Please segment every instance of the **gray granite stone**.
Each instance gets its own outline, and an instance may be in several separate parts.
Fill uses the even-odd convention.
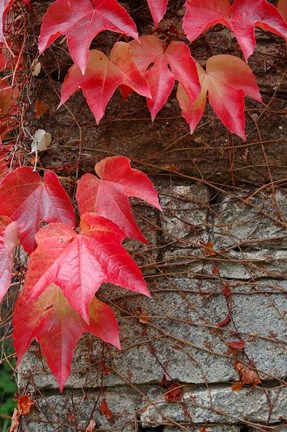
[[[101,391],[83,392],[80,395],[79,392],[57,395],[33,398],[37,405],[31,410],[31,414],[27,417],[24,417],[22,422],[20,432],[37,432],[41,431],[46,432],[71,432],[77,430],[84,431],[92,418],[96,423],[96,430],[107,431],[112,431],[133,432],[137,430],[138,421],[137,410],[142,404],[142,395],[133,393],[127,388],[114,390],[110,389],[107,393],[103,388]],[[110,412],[110,418],[102,412],[101,407],[104,398]]]
[[[214,208],[215,217],[212,229],[214,242],[218,248],[227,248],[233,246],[244,248],[260,249],[265,248],[286,249],[287,245],[287,231],[286,227],[287,211],[287,195],[285,191],[276,191],[276,194],[261,192],[257,193],[254,190],[250,191],[240,192],[237,196],[223,195],[218,199],[223,201]]]
[[[240,432],[240,427],[229,425],[219,424],[221,425],[204,425],[205,429],[206,432]],[[192,432],[202,432],[203,428],[203,426],[198,426],[194,425],[196,426],[183,426],[179,429],[180,426],[178,427],[165,426],[163,432],[178,432],[179,430],[185,432],[183,431]]]
[[[239,354],[245,362],[257,368],[262,379],[284,378],[286,374],[287,356],[286,348],[287,334],[286,314],[287,306],[286,286],[283,282],[270,280],[255,284],[244,284],[237,282],[230,289],[233,293],[228,306],[222,291],[221,281],[192,280],[187,278],[174,278],[167,281],[159,280],[151,284],[152,300],[118,288],[111,292],[106,288],[104,300],[109,297],[119,319],[122,352],[103,344],[91,335],[84,336],[80,341],[76,350],[71,374],[66,387],[80,388],[85,387],[115,386],[130,381],[136,384],[144,384],[161,381],[163,374],[168,375],[169,379],[187,383],[215,383],[235,381],[238,377],[233,364],[234,358],[227,343],[243,339],[246,347]],[[38,346],[34,346],[26,355],[19,368],[19,386],[25,388],[32,374],[34,383],[40,388],[53,388],[58,387],[45,365],[45,359],[39,357]],[[227,317],[229,307],[232,312],[232,321],[223,327],[216,326]],[[102,377],[102,365],[103,361],[110,365],[110,374]],[[143,311],[149,317],[146,324],[140,323],[140,315]]]
[[[219,195],[216,203],[209,203],[209,191],[205,186],[198,184],[164,185],[161,192],[162,215],[152,209],[137,204],[138,222],[150,243],[147,247],[133,241],[127,241],[126,246],[143,270],[152,295],[151,299],[109,284],[104,284],[98,293],[99,298],[113,308],[120,324],[122,352],[104,344],[91,335],[86,335],[81,338],[75,351],[71,374],[67,382],[63,396],[56,394],[58,386],[39,351],[37,344],[33,345],[20,364],[18,377],[20,391],[47,392],[45,396],[38,398],[38,411],[23,421],[23,432],[74,431],[75,426],[84,431],[92,411],[98,428],[103,431],[115,430],[133,432],[140,430],[141,425],[145,428],[162,427],[165,432],[183,430],[199,432],[206,425],[206,432],[239,432],[242,425],[260,432],[260,424],[272,424],[277,432],[287,432],[281,424],[287,412],[286,378],[287,372],[287,280],[287,232],[277,220],[280,214],[287,217],[287,195],[282,192],[276,194],[277,203],[263,194],[257,194],[244,205],[240,205],[249,193],[241,193],[236,197]],[[239,379],[234,363],[238,359],[248,368],[256,370],[264,385],[257,388],[244,388],[238,393],[231,391],[231,384]],[[162,387],[163,380],[167,380],[167,386],[174,382],[183,383],[183,402],[167,403],[164,397],[166,387]],[[109,421],[99,412],[99,403],[104,397],[115,417]],[[230,350],[230,342],[244,341],[244,349]],[[210,255],[203,244],[210,241],[216,254]],[[147,317],[145,322],[141,322],[143,315]]]
[[[164,397],[160,397],[151,404],[147,405],[140,417],[143,426],[154,426],[165,424],[170,424],[170,419],[175,422],[179,423],[185,423],[192,420],[193,423],[202,423],[206,422],[215,423],[244,423],[253,426],[252,423],[264,422],[275,423],[280,422],[287,412],[287,388],[271,389],[267,390],[262,388],[244,389],[237,393],[226,387],[187,391],[183,391],[182,401],[173,403],[166,402]],[[273,408],[271,411],[267,401],[268,399],[272,404]]]
[[[208,188],[201,183],[189,185],[172,185],[161,188],[160,201],[163,211],[161,216],[162,222],[163,235],[166,242],[176,242],[176,248],[184,247],[190,243],[196,243],[200,240],[207,241],[206,229],[208,213],[209,195]]]
[[[285,425],[277,425],[272,427],[271,431],[274,432],[286,432],[287,430],[287,422],[285,419]],[[261,426],[259,430],[259,428],[252,428],[248,429],[248,432],[258,432],[258,430],[261,432],[266,432],[270,431],[270,426],[268,427]]]
[[[123,245],[132,256],[144,275],[155,273],[156,269],[157,255],[158,257],[157,237],[159,229],[157,221],[159,211],[154,209],[149,206],[146,206],[138,202],[139,200],[135,203],[135,199],[133,199],[133,214],[137,223],[137,224],[148,243],[148,245],[136,240],[128,239],[123,242]]]

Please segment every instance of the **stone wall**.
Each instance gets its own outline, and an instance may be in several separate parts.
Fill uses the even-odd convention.
[[[163,214],[141,204],[133,204],[140,224],[149,237],[150,244],[147,248],[130,241],[127,246],[141,264],[152,294],[151,299],[111,286],[102,287],[99,297],[109,303],[116,311],[120,324],[122,351],[118,351],[87,335],[82,338],[75,353],[73,369],[63,394],[59,394],[57,386],[35,344],[22,362],[19,371],[19,387],[22,392],[29,391],[38,404],[28,418],[23,419],[21,430],[42,432],[85,430],[91,418],[96,421],[96,431],[195,431],[199,432],[286,431],[287,396],[286,377],[287,356],[286,349],[287,328],[286,323],[287,301],[286,263],[287,257],[287,230],[284,222],[287,218],[287,194],[281,191],[274,194],[241,189],[234,193],[218,192],[215,197],[204,184],[161,180],[158,184]],[[104,399],[111,411],[110,416],[100,411]],[[245,385],[236,392],[232,384],[241,380]],[[236,366],[240,365],[243,375],[239,376]],[[234,349],[232,342],[239,342],[239,349]]]
[[[118,91],[114,96],[101,123],[97,126],[80,91],[57,111],[61,83],[71,63],[64,40],[55,44],[41,56],[42,73],[31,80],[26,115],[27,125],[32,133],[42,127],[53,136],[49,150],[39,155],[39,168],[53,168],[73,196],[77,178],[85,172],[92,171],[95,163],[104,157],[119,154],[129,157],[133,166],[141,169],[151,176],[159,192],[163,211],[162,215],[134,199],[134,212],[149,242],[148,247],[129,240],[126,245],[143,271],[152,295],[151,299],[108,285],[102,287],[98,295],[113,308],[119,320],[122,348],[120,352],[86,334],[76,349],[71,375],[62,395],[48,369],[37,344],[33,345],[19,366],[18,381],[20,394],[29,393],[36,404],[30,415],[21,419],[20,432],[56,432],[90,431],[95,421],[95,431],[158,432],[194,431],[201,432],[287,431],[287,354],[286,350],[287,272],[286,268],[287,250],[286,133],[287,53],[285,41],[277,36],[256,30],[257,47],[249,62],[257,78],[263,97],[263,105],[246,98],[246,143],[229,133],[208,107],[193,136],[182,117],[174,93],[152,124],[143,98],[132,93],[124,103]],[[222,54],[241,55],[229,30],[216,27],[193,43],[190,52],[202,66],[211,55]],[[30,19],[31,35],[27,41],[27,56],[28,70],[37,53],[36,43],[40,22],[50,0],[33,0]],[[129,7],[141,33],[153,32],[145,0],[127,0],[124,5]],[[160,28],[168,35],[169,27],[180,29],[184,0],[169,0],[169,8]],[[118,36],[105,31],[93,45],[107,53]],[[38,98],[48,106],[47,112],[39,119],[35,118],[33,104]],[[23,164],[30,164],[30,143],[28,139],[23,154]]]

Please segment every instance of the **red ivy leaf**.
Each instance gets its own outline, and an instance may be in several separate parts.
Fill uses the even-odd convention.
[[[226,342],[227,345],[234,350],[240,350],[244,348],[246,344],[245,343],[242,339],[238,341],[232,341]]]
[[[13,263],[14,253],[15,247],[17,243],[17,222],[12,222],[10,218],[4,216],[0,216],[0,303],[10,286],[11,282]]]
[[[287,37],[287,25],[282,18],[276,7],[270,4],[265,0],[235,0],[231,6],[228,0],[188,0],[185,4],[186,12],[183,23],[184,30],[188,38],[191,42],[204,32],[210,28],[217,24],[221,24],[229,28],[234,33],[239,44],[243,52],[246,62],[249,56],[253,53],[256,43],[254,32],[256,26],[276,34],[286,39]]]
[[[104,398],[101,402],[100,406],[100,410],[101,414],[105,416],[108,420],[111,420],[113,418],[113,414],[111,410],[109,408],[107,403],[105,399]]]
[[[163,17],[166,11],[168,0],[147,0],[148,5],[155,25],[156,27]]]
[[[196,99],[200,91],[200,87],[198,75],[194,59],[191,55],[189,47],[182,42],[173,41],[166,50],[164,50],[160,39],[155,36],[143,36],[137,41],[133,41],[129,43],[135,63],[144,75],[148,82],[152,99],[147,99],[147,105],[153,120],[166,102],[173,88],[176,79],[183,87],[188,98],[192,102]]]
[[[44,227],[36,234],[37,248],[31,256],[26,277],[25,288],[28,292],[28,299],[37,298],[52,282],[60,287],[68,301],[87,323],[89,322],[89,305],[94,295],[103,282],[110,282],[123,287],[149,296],[145,281],[138,267],[123,247],[121,243],[126,236],[114,223],[107,219],[92,213],[87,213],[82,216],[80,226],[80,233],[78,234],[69,226],[62,224],[51,224]]]
[[[206,103],[207,95],[211,106],[224,125],[232,132],[245,139],[244,126],[245,126],[244,107],[244,96],[249,96],[260,102],[262,101],[257,84],[256,79],[249,66],[244,63],[241,59],[231,55],[217,55],[208,59],[206,66],[206,71],[199,65],[197,65],[201,86],[201,93],[194,103],[190,103],[190,98],[187,96],[183,87],[179,86],[177,96],[184,116],[190,127],[192,133],[203,115]]]
[[[168,387],[165,393],[165,401],[168,402],[174,402],[181,401],[182,399],[182,385],[177,383],[173,383],[172,385]]]
[[[119,42],[114,45],[109,57],[100,51],[96,50],[89,51],[89,55],[86,72],[83,74],[77,65],[73,65],[69,70],[62,87],[60,106],[66,102],[80,87],[96,120],[99,123],[104,114],[107,104],[113,95],[118,86],[123,85],[127,86],[143,96],[150,97],[150,92],[146,80],[136,66],[131,55],[130,48],[127,43]]]
[[[36,300],[27,301],[27,288],[19,298],[16,303],[13,316],[13,340],[19,363],[33,339],[39,341],[42,350],[47,360],[48,365],[52,372],[58,380],[60,391],[62,391],[67,378],[69,376],[73,354],[75,348],[78,340],[84,332],[90,332],[105,341],[114,345],[120,349],[118,324],[111,308],[94,297],[89,308],[90,324],[88,325],[70,305],[57,285],[51,284],[45,290]]]
[[[66,36],[69,51],[74,62],[84,75],[88,62],[88,53],[91,42],[99,33],[105,30],[109,30],[113,32],[123,33],[127,36],[137,38],[138,34],[134,22],[125,9],[115,0],[80,0],[56,0],[49,8],[44,16],[38,45],[40,54],[56,40],[61,34]]]
[[[88,173],[83,175],[78,184],[76,196],[81,214],[88,212],[94,212],[111,220],[120,227],[123,232],[129,237],[134,238],[146,243],[146,240],[137,226],[131,212],[128,197],[137,197],[147,202],[161,211],[157,193],[148,177],[142,172],[131,168],[129,159],[122,156],[116,157],[105,158],[95,165],[95,170],[98,177]]]
[[[63,222],[74,228],[75,224],[75,217],[73,207],[67,194],[61,185],[56,175],[50,170],[45,171],[44,177],[42,182],[40,175],[29,167],[21,167],[8,174],[3,180],[0,185],[0,214],[8,216],[18,223],[18,229],[21,242],[26,250],[29,254],[34,250],[36,245],[35,238],[35,234],[39,230],[41,222]]]

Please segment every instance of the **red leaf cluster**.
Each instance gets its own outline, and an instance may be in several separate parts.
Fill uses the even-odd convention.
[[[62,391],[69,373],[74,349],[82,333],[89,332],[120,349],[118,325],[112,309],[96,298],[95,294],[103,282],[110,282],[125,288],[149,296],[146,284],[139,269],[122,245],[123,240],[128,237],[147,243],[132,215],[129,202],[130,196],[142,199],[160,210],[157,194],[151,182],[145,174],[130,167],[130,161],[123,156],[104,159],[95,166],[96,175],[86,174],[79,180],[76,195],[81,218],[79,229],[75,224],[75,213],[69,198],[55,174],[48,169],[42,178],[30,168],[23,167],[9,173],[6,159],[12,146],[10,134],[16,127],[15,118],[20,114],[18,100],[23,84],[18,78],[22,63],[21,48],[10,34],[17,26],[18,20],[13,21],[11,13],[15,0],[2,0],[0,7],[0,66],[2,77],[0,84],[0,143],[1,147],[0,172],[0,302],[11,284],[14,252],[18,239],[30,257],[24,288],[17,301],[14,313],[14,343],[19,362],[32,341],[37,340]],[[245,139],[244,97],[248,96],[261,103],[261,98],[255,77],[247,64],[238,58],[230,55],[217,55],[208,59],[204,68],[193,59],[188,44],[179,41],[163,42],[153,34],[139,37],[134,21],[123,6],[116,0],[55,0],[48,9],[43,19],[39,41],[40,55],[62,34],[66,37],[68,49],[75,64],[70,68],[63,84],[60,105],[64,104],[77,90],[81,89],[98,124],[109,102],[118,87],[125,99],[132,90],[146,98],[148,109],[153,120],[166,103],[176,82],[178,103],[192,133],[203,115],[207,100],[222,123],[232,132]],[[231,5],[228,0],[186,0],[183,28],[190,42],[216,24],[222,24],[233,32],[242,50],[246,63],[256,44],[254,29],[258,27],[287,39],[286,0],[279,0],[277,9],[265,0],[234,0]],[[109,56],[96,49],[90,50],[90,45],[96,36],[106,30],[125,35],[126,40],[115,43]],[[168,0],[146,0],[156,27],[166,12]],[[236,366],[242,384],[258,385],[260,381],[253,371],[238,362]],[[166,401],[181,401],[182,394],[178,384],[173,384],[166,393]],[[243,340],[226,342],[232,350],[242,350],[246,344]],[[48,107],[35,103],[35,116],[40,117]],[[104,399],[101,405],[102,414],[111,419],[112,415]],[[211,256],[215,253],[212,243],[204,244],[206,254]],[[12,429],[16,431],[20,413],[16,410]],[[217,327],[223,327],[230,322],[229,314]],[[30,0],[22,0],[23,5],[30,6]]]
[[[179,82],[177,97],[184,117],[188,123],[192,134],[203,114],[208,93],[209,101],[216,114],[229,130],[244,139],[244,96],[250,96],[261,103],[261,98],[255,79],[250,68],[239,59],[228,55],[220,55],[210,58],[206,64],[206,71],[199,65],[195,65],[188,46],[182,42],[172,42],[167,48],[163,47],[160,39],[154,36],[143,36],[139,38],[134,22],[125,9],[115,0],[83,0],[80,5],[77,0],[56,0],[49,8],[44,16],[39,43],[40,54],[62,34],[66,36],[68,48],[75,63],[70,69],[64,83],[62,90],[61,104],[65,103],[80,87],[98,123],[104,115],[106,106],[117,87],[121,87],[125,99],[131,89],[147,98],[147,104],[153,120],[165,103],[172,90],[175,80]],[[287,39],[287,24],[278,9],[264,0],[256,0],[251,3],[247,0],[236,0],[230,5],[229,0],[187,0],[185,4],[186,11],[183,22],[183,28],[189,40],[193,41],[201,34],[216,24],[221,24],[233,31],[242,50],[246,61],[253,52],[256,43],[254,33],[255,26],[272,32]],[[88,51],[92,40],[104,30],[122,33],[137,39],[130,42],[115,43],[109,57],[97,50]],[[167,7],[168,0],[147,0],[155,25],[162,19]],[[286,1],[281,0],[279,7],[284,16],[286,8]]]
[[[277,8],[272,5],[265,0],[234,0],[231,6],[229,0],[188,0],[185,4],[186,12],[183,23],[183,27],[188,38],[191,42],[204,32],[210,28],[217,24],[221,24],[229,28],[234,34],[243,52],[244,57],[246,61],[253,52],[256,44],[255,35],[255,27],[272,32],[286,39],[287,37],[287,24],[282,17]]]
[[[75,214],[69,198],[55,174],[48,169],[45,173],[43,179],[29,167],[19,168],[5,176],[0,184],[0,280],[0,300],[4,296],[11,282],[14,249],[19,235],[20,241],[30,256],[24,288],[16,303],[13,320],[14,331],[13,338],[19,364],[25,352],[34,339],[39,342],[52,372],[56,377],[61,391],[69,374],[73,353],[78,340],[84,332],[89,332],[120,349],[118,324],[111,308],[97,299],[95,294],[103,282],[110,282],[136,292],[149,296],[145,281],[138,267],[122,245],[124,238],[132,237],[147,243],[133,218],[128,197],[137,197],[160,209],[157,194],[151,182],[145,174],[130,167],[130,161],[124,157],[111,157],[103,160],[94,167],[97,175],[85,174],[79,182],[76,195],[78,201],[81,218],[79,229],[75,231]],[[49,224],[41,227],[42,222]]]

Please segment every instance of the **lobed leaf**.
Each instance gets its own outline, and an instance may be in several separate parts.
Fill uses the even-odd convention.
[[[92,41],[100,32],[107,30],[114,32],[121,33],[137,39],[138,34],[134,22],[125,9],[115,0],[80,0],[56,0],[49,8],[43,18],[38,46],[40,55],[61,35],[67,36],[67,43],[69,51],[74,62],[84,75],[89,61],[89,48]]]
[[[85,213],[81,218],[79,235],[70,227],[64,224],[54,223],[43,227],[36,235],[37,247],[31,256],[25,282],[25,288],[28,300],[38,297],[52,283],[60,287],[70,304],[82,317],[88,324],[89,320],[89,308],[93,297],[103,282],[110,282],[136,292],[150,296],[145,281],[138,267],[121,244],[126,235],[114,223],[107,219],[93,213]]]
[[[217,24],[221,24],[229,28],[234,34],[241,48],[246,61],[253,52],[256,44],[255,35],[255,27],[259,27],[287,39],[287,24],[284,20],[276,7],[270,4],[265,0],[235,0],[230,7],[229,0],[187,0],[185,4],[186,12],[183,22],[183,28],[188,38],[191,42],[207,30]]]
[[[199,94],[200,90],[199,80],[195,62],[192,57],[188,46],[182,42],[173,41],[164,51],[161,40],[155,36],[143,36],[137,41],[133,41],[129,43],[135,63],[144,75],[147,80],[152,98],[147,100],[147,105],[153,120],[166,102],[173,88],[176,79],[183,87],[190,101],[194,101]]]
[[[36,299],[27,302],[26,292],[24,291],[17,301],[15,306],[13,318],[13,341],[19,364],[24,354],[34,338],[38,341],[45,356],[49,367],[56,378],[59,384],[60,391],[62,391],[70,372],[73,355],[77,342],[83,333],[90,332],[104,341],[112,344],[120,349],[119,334],[118,324],[111,308],[97,299],[93,297],[89,309],[90,322],[89,326],[71,306],[64,296],[60,288],[54,284],[50,284],[42,294]]]
[[[118,42],[114,45],[109,58],[103,53],[97,50],[90,50],[86,71],[84,76],[77,65],[73,65],[69,70],[62,87],[60,106],[66,102],[80,87],[96,120],[99,123],[104,114],[107,104],[113,95],[118,86],[123,85],[127,86],[143,96],[150,97],[150,93],[147,82],[135,64],[131,55],[130,48],[127,43]]]
[[[74,228],[75,224],[75,216],[73,207],[67,194],[61,185],[56,175],[50,170],[46,170],[42,181],[40,175],[29,167],[21,167],[8,174],[2,181],[0,185],[0,214],[10,217],[13,221],[17,221],[18,229],[21,243],[29,255],[36,248],[35,235],[43,222],[63,222]]]
[[[78,184],[76,196],[79,206],[80,213],[94,212],[110,220],[120,227],[127,237],[137,239],[145,243],[147,243],[144,237],[138,227],[133,217],[128,199],[130,197],[137,197],[147,202],[161,211],[157,193],[150,179],[142,172],[131,168],[129,159],[122,156],[116,156],[101,160],[95,167],[96,176],[88,173],[83,175]]]
[[[185,93],[183,87],[179,87],[177,96],[182,110],[183,115],[190,127],[191,134],[202,117],[206,104],[207,94],[211,106],[224,125],[232,132],[245,139],[244,126],[245,128],[244,105],[244,96],[249,96],[260,102],[262,101],[256,81],[256,79],[248,65],[238,58],[230,55],[219,55],[209,58],[206,64],[206,72],[199,64],[197,66],[201,84],[201,92],[196,101],[192,104]]]
[[[163,17],[166,11],[168,0],[147,0],[148,5],[155,25],[156,27]]]

